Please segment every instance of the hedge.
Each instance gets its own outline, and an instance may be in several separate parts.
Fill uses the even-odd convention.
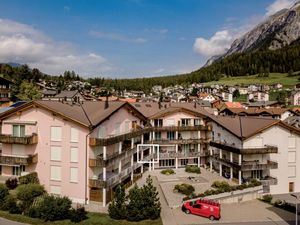
[[[199,167],[195,165],[187,165],[185,168],[185,172],[191,173],[195,173],[200,174],[201,172]]]
[[[161,174],[168,175],[175,174],[175,171],[172,169],[165,169],[160,172]]]

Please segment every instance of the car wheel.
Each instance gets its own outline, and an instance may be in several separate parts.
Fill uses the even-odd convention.
[[[215,217],[211,215],[209,218],[211,221],[215,220]]]
[[[186,214],[190,214],[190,210],[188,209],[186,209],[185,212]]]

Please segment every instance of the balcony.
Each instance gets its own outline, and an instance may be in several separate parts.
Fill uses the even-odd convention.
[[[221,159],[219,154],[213,154],[215,155],[211,155],[210,158],[215,161],[220,162],[226,166],[231,167],[241,168],[241,164],[240,166],[239,163],[236,161],[235,160],[231,161],[230,160],[230,159],[224,158],[222,157]]]
[[[242,164],[241,170],[244,171],[259,170],[276,169],[278,168],[278,163],[273,161],[268,160],[266,163],[262,163],[257,160],[253,161],[243,161]]]
[[[23,145],[37,144],[38,142],[38,135],[34,133],[31,135],[22,137],[18,137],[6,134],[1,134],[0,137],[0,141],[1,143],[12,144],[25,144]]]
[[[265,186],[276,185],[278,184],[278,181],[276,177],[266,177],[261,179],[260,180],[260,181],[264,187]]]
[[[28,165],[32,164],[37,163],[38,159],[38,154],[34,154],[36,155],[21,156],[7,155],[0,155],[0,165],[14,166],[19,165]]]
[[[110,136],[112,137],[102,138],[96,138],[90,137],[89,140],[89,145],[92,146],[105,146],[110,145],[127,140],[135,137],[143,135],[145,133],[149,132],[151,128],[140,128],[138,129],[132,129],[132,131],[127,133],[116,135]]]
[[[191,158],[202,157],[207,156],[207,153],[205,152],[176,152],[178,153],[174,152],[169,152],[165,153],[160,153],[159,156],[160,160],[161,159],[177,158],[175,157],[179,158]]]
[[[156,132],[163,131],[205,131],[210,130],[211,127],[210,126],[200,125],[197,125],[193,126],[160,126],[152,127],[152,130],[150,130]]]
[[[276,146],[269,145],[265,145],[261,147],[250,147],[240,148],[232,144],[226,143],[227,142],[215,141],[210,141],[210,146],[215,147],[219,149],[225,150],[231,152],[237,153],[240,154],[263,154],[274,153],[278,153],[278,147]]]
[[[145,143],[158,144],[192,144],[207,143],[207,139],[203,138],[192,138],[188,139],[158,139],[150,141],[145,142]]]

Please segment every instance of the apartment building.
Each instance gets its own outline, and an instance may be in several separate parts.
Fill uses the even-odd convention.
[[[150,132],[145,135],[144,142],[147,146],[152,145],[156,145],[159,150],[159,156],[157,162],[151,164],[156,168],[178,168],[193,164],[198,166],[205,165],[206,159],[208,155],[208,149],[210,138],[211,130],[207,123],[209,113],[197,103],[133,103],[132,105],[144,115],[148,118],[148,126],[151,127]]]
[[[298,154],[300,142],[300,131],[286,124],[279,120],[265,118],[249,117],[236,117],[214,116],[212,119],[212,140],[210,143],[210,169],[218,171],[220,176],[224,176],[230,179],[236,179],[240,184],[252,178],[258,179],[262,182],[265,192],[269,192],[273,194],[286,193],[291,192],[300,191],[300,186],[299,182],[300,176],[300,168],[296,164],[300,159],[300,154]]]

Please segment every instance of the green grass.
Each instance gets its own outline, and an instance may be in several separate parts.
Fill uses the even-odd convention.
[[[294,76],[290,77],[289,78],[287,73],[270,73],[269,77],[265,78],[259,77],[257,77],[257,75],[246,76],[230,77],[222,78],[218,81],[214,81],[205,83],[207,85],[216,84],[231,85],[229,86],[238,85],[242,85],[242,84],[246,85],[258,83],[261,84],[268,84],[268,85],[272,84],[279,83],[283,84],[284,87],[293,87],[295,84],[300,83],[298,80],[299,76]]]
[[[153,220],[148,220],[137,222],[130,222],[123,220],[114,220],[110,218],[107,214],[95,213],[88,213],[88,219],[77,224],[90,225],[162,225],[162,223],[161,219]],[[39,225],[53,225],[51,224],[60,225],[73,225],[76,223],[73,223],[69,220],[58,221],[52,222],[44,222],[43,220],[37,219],[32,218],[17,214],[9,214],[8,212],[4,211],[0,211],[0,217],[6,218],[6,219],[28,224]]]

